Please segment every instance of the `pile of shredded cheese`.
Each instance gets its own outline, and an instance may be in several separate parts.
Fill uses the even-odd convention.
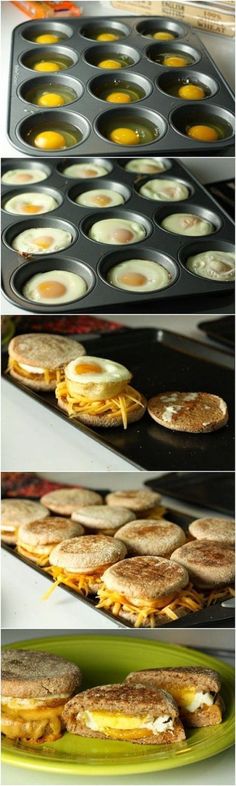
[[[84,412],[89,415],[105,415],[111,418],[115,415],[121,414],[124,427],[124,429],[127,429],[128,415],[134,411],[137,405],[144,407],[141,396],[138,391],[134,390],[131,386],[125,386],[123,393],[111,398],[93,401],[82,395],[78,394],[74,396],[68,393],[66,381],[58,384],[56,388],[56,397],[65,399],[66,404],[68,408],[69,417],[75,417],[81,413]]]
[[[70,573],[60,568],[52,566],[44,570],[48,573],[56,580],[49,589],[43,596],[42,600],[47,600],[51,595],[55,588],[61,584],[68,586],[82,595],[87,596],[91,592],[93,587],[101,582],[101,576],[105,568],[102,569],[93,574],[86,574]]]
[[[9,358],[8,366],[7,371],[11,370],[15,370],[16,373],[24,378],[34,380],[43,380],[46,384],[50,384],[51,382],[55,382],[59,383],[63,381],[64,377],[64,369],[63,367],[55,369],[50,370],[50,369],[45,368],[42,374],[30,372],[23,368],[15,359]]]

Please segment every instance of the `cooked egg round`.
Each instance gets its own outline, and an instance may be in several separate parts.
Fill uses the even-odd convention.
[[[23,193],[11,198],[5,203],[4,207],[7,212],[18,215],[22,214],[27,216],[50,212],[58,207],[58,203],[55,198],[48,194],[44,193],[29,192],[27,193]]]
[[[64,169],[63,174],[68,177],[73,178],[81,178],[85,179],[101,177],[109,173],[109,170],[102,166],[95,163],[82,163],[78,164],[74,164],[69,166]]]
[[[118,192],[114,191],[110,189],[94,189],[82,193],[76,197],[75,201],[81,205],[101,208],[105,208],[115,206],[124,203],[124,197]]]
[[[179,201],[184,200],[189,196],[189,192],[186,186],[181,183],[179,183],[173,179],[158,179],[154,178],[154,179],[148,181],[140,187],[140,194],[145,197],[149,199],[160,201]]]
[[[199,141],[209,142],[213,142],[219,140],[219,133],[216,128],[206,125],[195,125],[187,128],[187,135],[192,138]]]
[[[122,66],[121,62],[117,60],[109,59],[105,59],[107,60],[103,60],[98,63],[98,67],[108,69],[120,69]]]
[[[91,227],[89,231],[89,237],[95,241],[109,244],[120,245],[139,242],[146,237],[146,231],[144,226],[135,221],[131,221],[131,220],[111,218],[95,222]]]
[[[115,143],[123,145],[136,145],[140,143],[140,136],[138,130],[134,130],[130,128],[126,127],[121,127],[112,130],[109,134],[109,139]]]
[[[12,248],[22,254],[42,254],[53,253],[66,248],[72,244],[72,235],[69,231],[62,229],[50,227],[45,227],[37,228],[39,227],[25,230],[15,237],[12,243]]]
[[[69,302],[80,298],[85,295],[87,288],[86,282],[78,275],[72,272],[64,270],[53,270],[43,273],[35,274],[25,285],[23,289],[23,295],[28,299],[39,303],[54,304],[59,304]]]
[[[136,172],[142,174],[153,174],[165,171],[166,167],[164,163],[161,159],[157,160],[150,158],[139,158],[135,159],[130,159],[125,165],[125,171]]]
[[[235,258],[234,253],[214,250],[210,250],[188,257],[186,264],[187,269],[199,276],[217,281],[227,281],[234,280],[235,276]]]
[[[48,176],[45,171],[38,169],[18,169],[14,170],[9,170],[3,174],[2,179],[2,183],[15,185],[19,185],[35,183],[45,180]]]
[[[163,220],[161,226],[171,232],[187,236],[202,236],[210,234],[214,231],[214,227],[212,223],[203,218],[198,215],[189,213],[177,213],[168,216]]]
[[[36,135],[34,141],[35,146],[43,150],[53,150],[62,149],[66,146],[66,142],[65,138],[63,134],[59,132],[50,130],[45,130]]]
[[[80,382],[83,384],[91,383],[95,382],[96,384],[102,382],[102,383],[123,381],[125,383],[130,381],[131,375],[127,368],[120,364],[108,359],[103,359],[99,357],[90,356],[86,355],[86,359],[82,357],[79,357],[71,362],[66,367],[66,378],[73,382]]]
[[[166,286],[170,283],[170,274],[163,266],[156,262],[143,259],[131,259],[116,265],[109,270],[107,277],[108,282],[114,286],[123,289],[142,293],[160,289]]]

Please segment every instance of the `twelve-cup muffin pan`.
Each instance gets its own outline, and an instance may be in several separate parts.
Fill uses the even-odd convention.
[[[172,19],[155,17],[150,19],[135,16],[131,17],[108,17],[103,21],[99,18],[87,18],[53,21],[26,22],[18,26],[13,33],[8,131],[12,143],[23,153],[30,155],[42,155],[42,150],[31,144],[31,135],[43,130],[73,128],[79,138],[67,151],[67,155],[105,155],[124,156],[127,152],[127,145],[117,144],[107,138],[108,127],[128,127],[130,121],[152,123],[158,130],[158,137],[147,143],[128,146],[129,152],[137,155],[156,152],[161,155],[209,153],[224,152],[233,141],[234,133],[234,102],[233,93],[196,33],[188,26]],[[144,95],[139,101],[128,104],[112,104],[100,98],[100,86],[114,77],[129,80],[143,89]],[[56,108],[43,108],[28,101],[28,95],[37,86],[44,87],[52,83],[74,90],[75,97],[72,103]],[[208,96],[199,101],[184,100],[168,94],[170,80],[186,76],[206,87]],[[217,122],[224,128],[224,137],[213,142],[198,142],[185,134],[185,126]],[[70,67],[55,73],[41,73],[32,67],[36,61],[46,57],[53,60],[55,55],[71,59]],[[165,53],[192,57],[192,64],[179,68],[170,68],[154,60]],[[114,59],[121,54],[131,64],[118,70],[98,67],[97,63],[109,59]],[[63,38],[57,43],[40,45],[35,42],[35,38],[46,33],[57,34]],[[110,31],[121,36],[120,40],[104,43],[96,40],[96,33]],[[157,29],[171,32],[176,37],[170,41],[158,41],[152,37]],[[65,150],[58,150],[54,154],[65,155]],[[43,155],[50,155],[52,151],[43,149]]]
[[[234,226],[232,221],[206,190],[176,159],[162,159],[165,170],[162,174],[141,176],[127,171],[125,167],[127,160],[88,158],[87,159],[41,160],[40,167],[46,174],[46,179],[34,186],[13,186],[2,184],[2,219],[3,239],[2,289],[7,298],[18,307],[38,313],[54,313],[103,311],[104,307],[119,307],[122,311],[122,305],[137,303],[147,304],[153,299],[157,304],[163,299],[171,304],[173,298],[225,293],[234,287],[233,281],[222,282],[200,277],[187,270],[186,261],[189,256],[209,249],[232,252],[234,240]],[[22,293],[25,284],[35,274],[56,269],[71,271],[80,275],[87,282],[87,293],[79,300],[59,305],[46,305],[26,299]],[[108,270],[119,262],[131,259],[143,259],[157,261],[169,271],[170,285],[157,291],[137,293],[115,287],[107,282]],[[27,260],[11,248],[12,240],[21,232],[32,227],[64,228],[70,231],[73,238],[72,244],[63,251],[31,256]],[[99,219],[122,218],[136,221],[146,228],[146,238],[140,242],[126,245],[113,245],[92,240],[88,237],[89,227]],[[12,196],[28,191],[49,193],[58,199],[58,208],[39,217],[9,214],[4,208],[6,201]],[[188,237],[166,231],[160,226],[165,215],[178,212],[195,213],[212,222],[216,230],[210,236]],[[188,187],[189,195],[186,200],[177,202],[161,202],[148,199],[140,195],[139,190],[142,184],[153,178],[173,178]],[[109,209],[85,207],[73,201],[79,194],[94,188],[108,188],[123,194],[126,203]],[[96,163],[105,167],[107,174],[95,179],[68,178],[63,173],[66,167],[75,163]],[[10,159],[3,162],[3,174],[10,169],[39,168],[39,161]]]

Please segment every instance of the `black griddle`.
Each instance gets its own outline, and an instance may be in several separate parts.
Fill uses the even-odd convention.
[[[117,334],[98,336],[92,339],[82,337],[88,354],[112,359],[128,367],[133,373],[132,384],[148,398],[167,390],[205,391],[219,395],[226,401],[229,409],[229,422],[225,427],[215,432],[203,434],[189,434],[181,432],[175,432],[157,425],[146,412],[141,421],[129,425],[126,432],[121,428],[93,429],[81,424],[75,419],[69,419],[66,413],[59,408],[54,394],[32,390],[7,374],[6,378],[8,382],[21,390],[67,422],[69,428],[76,428],[120,456],[138,469],[155,470],[211,470],[234,470],[234,360],[231,355],[170,331],[152,328],[141,328]],[[2,374],[6,372],[7,358],[3,356]]]
[[[191,613],[175,621],[165,623],[161,628],[179,627],[183,628],[196,627],[208,627],[209,625],[229,627],[234,626],[234,609],[230,607],[223,607],[219,602],[210,607],[205,608],[198,612]],[[84,597],[72,589],[62,584],[60,588],[74,597],[80,602],[87,606],[92,607],[99,614],[117,624],[119,627],[135,629],[132,623],[117,616],[115,616],[105,609],[97,609],[95,596],[91,596]],[[19,560],[38,573],[44,576],[52,583],[53,579],[43,568],[37,565],[30,560],[17,553],[15,547],[11,545],[1,542],[2,548],[10,554],[14,558]],[[188,526],[195,516],[186,514],[185,512],[168,507],[168,511],[163,515],[169,520],[179,525],[187,532]],[[98,492],[104,494],[109,492],[99,489]]]
[[[175,500],[215,511],[228,516],[234,516],[235,506],[235,477],[234,472],[172,472],[146,481],[145,484],[152,489],[175,499]]]

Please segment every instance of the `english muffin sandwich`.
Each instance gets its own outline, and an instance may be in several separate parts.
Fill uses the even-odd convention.
[[[196,587],[204,589],[215,588],[233,584],[235,575],[235,556],[233,547],[211,541],[203,540],[195,541],[185,544],[173,552],[170,559],[186,568],[193,583]]]
[[[197,727],[219,725],[222,721],[222,714],[224,707],[223,701],[220,695],[221,685],[220,677],[217,672],[208,668],[194,667],[182,667],[174,668],[170,667],[133,672],[126,679],[126,683],[130,685],[143,685],[147,690],[156,688],[157,690],[163,689],[169,692],[175,700],[178,706],[181,719],[189,727]]]
[[[86,506],[79,509],[72,514],[72,520],[82,523],[87,530],[93,530],[107,534],[113,534],[123,525],[134,519],[134,513],[127,509],[117,507],[112,509],[111,507],[105,505],[101,506],[90,506]]]
[[[216,395],[203,392],[165,392],[157,395],[149,400],[147,406],[149,414],[159,425],[172,430],[194,433],[205,433],[214,431],[223,427],[228,421],[228,412],[227,405],[223,399]]]
[[[20,526],[24,524],[27,524],[38,519],[43,519],[47,516],[47,512],[43,506],[39,503],[28,499],[13,498],[2,499],[1,510],[1,537],[4,542],[15,545],[17,538],[17,532]]]
[[[214,541],[218,543],[224,543],[228,545],[234,545],[235,541],[235,521],[231,519],[211,517],[195,519],[189,526],[189,532],[192,537],[198,540],[203,540]]]
[[[8,349],[9,355],[8,369],[10,374],[24,384],[34,389],[47,391],[54,390],[58,382],[64,379],[64,366],[75,358],[86,354],[86,349],[78,342],[72,339],[57,335],[34,333],[36,334],[24,334],[16,336],[10,341]]]
[[[40,520],[21,525],[18,531],[17,540],[17,551],[25,557],[40,565],[48,564],[48,559],[52,550],[60,541],[77,536],[83,535],[85,529],[78,523],[72,522],[71,519],[53,516],[55,517],[47,517],[42,520]]]
[[[119,740],[142,744],[171,744],[185,739],[185,732],[180,720],[177,706],[173,698],[166,691],[145,688],[141,685],[137,686],[122,683],[95,687],[81,693],[68,702],[64,708],[63,717],[67,731],[81,736],[102,739]]]
[[[67,365],[65,369],[65,380],[56,386],[56,395],[59,406],[67,412],[70,417],[75,417],[80,421],[92,427],[111,427],[123,425],[126,430],[128,424],[142,418],[146,408],[146,401],[142,395],[128,384],[133,376],[124,366],[111,360],[103,359],[98,357],[86,356],[86,358],[78,358]]]
[[[135,513],[136,518],[145,518],[152,514],[155,518],[156,515],[161,516],[164,509],[160,505],[161,498],[160,494],[149,489],[142,488],[137,490],[122,490],[109,493],[106,497],[106,503],[113,508],[118,506],[126,509],[127,508]]]
[[[86,488],[72,488],[66,487],[48,493],[41,498],[41,503],[50,510],[63,516],[71,516],[78,508],[89,505],[97,506],[103,504],[102,496],[98,493]]]
[[[169,557],[175,549],[185,543],[186,538],[183,530],[177,525],[164,519],[140,519],[137,521],[131,521],[120,528],[114,536],[118,538],[125,543],[129,554],[134,555],[153,555]]]
[[[189,586],[189,579],[187,570],[181,566],[166,559],[154,556],[142,556],[123,560],[112,566],[104,572],[98,592],[99,601],[98,608],[104,608],[116,616],[129,620],[136,627],[155,627],[176,619],[191,610],[199,610],[201,604],[197,593],[193,592]]]
[[[62,718],[62,713],[65,703],[79,690],[81,679],[80,669],[74,664],[58,656],[44,652],[19,649],[5,649],[2,653],[2,705],[1,732],[10,739],[32,744],[50,742],[61,737],[64,726]]]
[[[46,569],[55,580],[53,587],[48,591],[44,597],[47,598],[55,587],[61,583],[74,589],[81,594],[96,593],[101,582],[101,577],[104,572],[109,566],[125,557],[126,553],[126,548],[124,544],[112,537],[101,535],[86,535],[82,537],[76,537],[61,541],[52,551],[49,557],[50,569]]]

